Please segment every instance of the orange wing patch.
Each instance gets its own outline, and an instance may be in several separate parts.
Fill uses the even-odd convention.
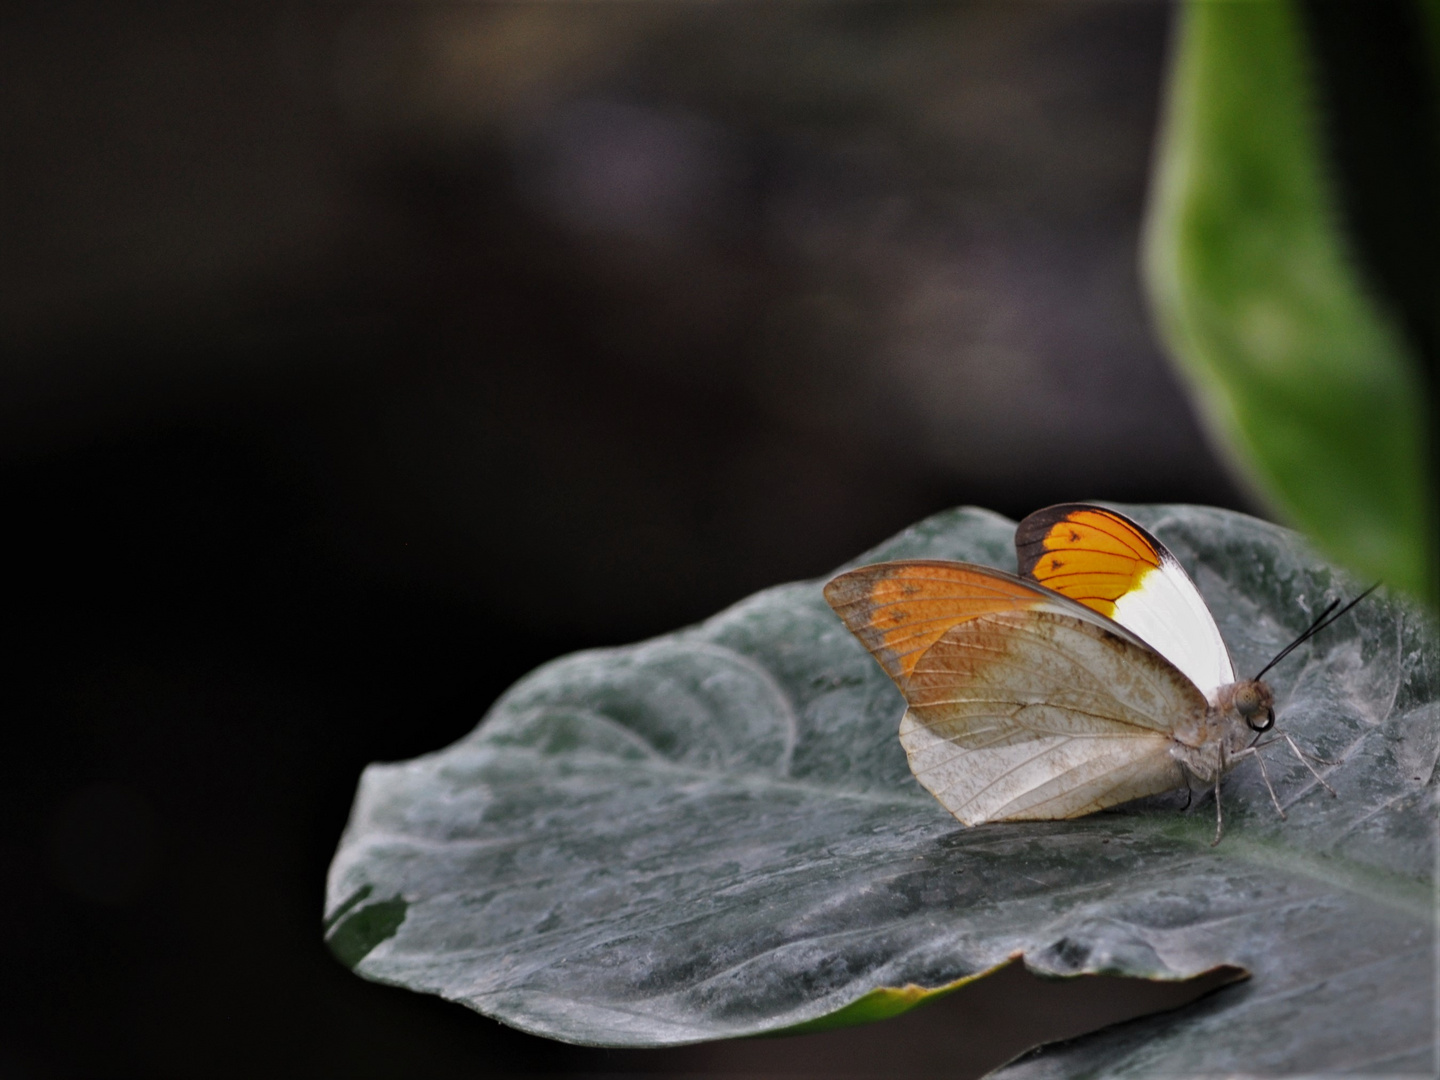
[[[904,691],[920,657],[954,626],[990,613],[1025,610],[1046,598],[1027,583],[1001,572],[954,562],[913,560],[869,565],[840,575],[824,586],[825,599]]]
[[[1162,546],[1138,525],[1113,512],[1086,504],[1063,504],[1032,513],[1017,528],[1015,540],[1020,574],[1067,596],[1108,617],[1115,617],[1116,603],[1125,594],[1138,589],[1145,575],[1160,568]]]

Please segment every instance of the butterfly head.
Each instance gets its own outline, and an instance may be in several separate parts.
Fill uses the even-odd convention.
[[[1253,732],[1262,733],[1269,730],[1275,724],[1274,703],[1273,694],[1268,685],[1259,679],[1240,681],[1234,684],[1232,702],[1234,709]]]

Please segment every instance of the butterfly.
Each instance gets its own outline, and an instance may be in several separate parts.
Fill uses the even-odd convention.
[[[909,560],[868,565],[838,575],[825,586],[825,599],[896,683],[908,704],[899,735],[915,777],[966,826],[992,821],[1071,819],[1141,797],[1183,787],[1215,790],[1217,844],[1223,832],[1219,780],[1242,760],[1255,756],[1277,811],[1285,817],[1258,750],[1281,738],[1332,796],[1311,762],[1333,764],[1303,752],[1286,733],[1262,741],[1275,724],[1274,694],[1262,676],[1289,652],[1343,615],[1370,590],[1337,612],[1338,599],[1253,678],[1238,678],[1218,626],[1196,587],[1170,551],[1141,525],[1114,510],[1088,503],[1066,503],[1035,512],[1018,524],[1015,538],[1019,575],[964,562]]]

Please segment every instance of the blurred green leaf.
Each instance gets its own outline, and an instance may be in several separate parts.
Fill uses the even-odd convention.
[[[1074,821],[961,827],[912,778],[896,735],[904,703],[892,683],[826,606],[816,581],[765,590],[695,627],[635,646],[576,654],[541,667],[506,693],[474,732],[447,749],[412,761],[367,768],[328,880],[329,944],[362,977],[441,995],[520,1028],[577,1043],[654,1046],[884,1019],[1021,955],[1033,970],[1055,976],[1104,973],[1174,981],[1217,969],[1254,975],[1186,1010],[1142,1023],[1145,1062],[1175,1074],[1340,1068],[1391,1058],[1422,1068],[1433,1048],[1435,785],[1440,726],[1436,639],[1431,624],[1402,602],[1372,598],[1273,672],[1282,727],[1338,765],[1327,773],[1340,798],[1330,799],[1287,753],[1269,765],[1290,819],[1276,817],[1257,770],[1242,767],[1225,780],[1227,838],[1215,849],[1210,806],[1183,815],[1179,792]],[[1286,530],[1234,513],[1190,507],[1128,508],[1173,549],[1210,602],[1241,671],[1255,671],[1331,598],[1354,588]],[[956,510],[924,521],[855,562],[911,557],[956,558],[1014,569],[1012,522],[980,510]],[[1119,1068],[1137,1051],[1086,1050]]]
[[[1241,470],[1274,505],[1333,556],[1367,577],[1378,578],[1435,603],[1432,490],[1429,483],[1427,393],[1419,359],[1394,313],[1364,276],[1343,225],[1317,104],[1318,90],[1300,12],[1291,0],[1259,3],[1188,3],[1183,10],[1146,237],[1145,264],[1152,301],[1169,348],[1196,392],[1203,416]]]

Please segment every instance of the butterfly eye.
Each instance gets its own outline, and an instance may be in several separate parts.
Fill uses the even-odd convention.
[[[1254,731],[1262,733],[1271,729],[1275,722],[1275,717],[1273,708],[1266,708],[1266,719],[1263,724],[1257,724],[1253,718],[1247,718],[1247,724]]]

